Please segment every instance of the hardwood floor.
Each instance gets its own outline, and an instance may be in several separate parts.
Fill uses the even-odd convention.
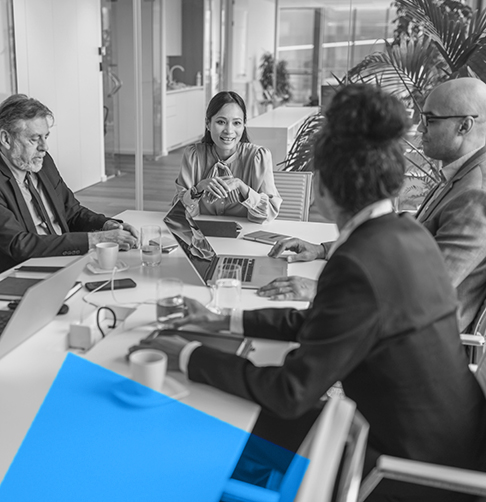
[[[135,171],[134,166],[135,162],[134,155],[118,155],[114,158],[107,159],[107,163],[114,162],[116,166],[117,175],[80,191],[76,192],[76,196],[83,205],[94,211],[102,213],[108,216],[112,216],[128,209],[135,209]],[[144,183],[144,210],[167,212],[170,206],[175,193],[175,180],[179,172],[183,148],[179,148],[158,160],[144,159],[143,179]],[[324,221],[314,206],[311,206],[309,221]]]

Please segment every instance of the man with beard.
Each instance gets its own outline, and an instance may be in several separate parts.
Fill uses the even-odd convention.
[[[138,232],[130,225],[94,212],[82,206],[63,180],[48,152],[47,138],[54,119],[51,111],[37,100],[22,94],[9,96],[0,106],[0,272],[32,257],[82,255],[100,242],[117,242],[122,250],[126,250],[137,245]]]

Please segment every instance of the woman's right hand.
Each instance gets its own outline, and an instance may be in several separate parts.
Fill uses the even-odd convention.
[[[213,177],[202,180],[196,185],[198,192],[204,191],[203,197],[206,197],[213,202],[216,200],[227,197],[230,191],[229,187],[223,178],[217,177]]]

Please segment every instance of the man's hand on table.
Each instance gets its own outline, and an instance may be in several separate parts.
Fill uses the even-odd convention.
[[[317,288],[317,281],[311,279],[298,276],[290,276],[275,279],[268,284],[260,288],[257,292],[258,296],[266,297],[272,300],[283,301],[293,301],[297,300],[302,301],[313,301]]]
[[[189,341],[177,335],[163,336],[165,335],[160,335],[155,338],[141,340],[139,344],[129,348],[129,354],[138,350],[147,349],[154,349],[162,351],[168,355],[168,371],[179,371],[179,359],[180,353],[189,342]]]
[[[229,330],[230,324],[230,316],[218,314],[213,312],[196,300],[186,297],[184,298],[187,314],[182,318],[176,319],[170,323],[176,329],[189,324],[198,326],[206,330],[213,331]]]
[[[120,250],[125,251],[138,247],[138,232],[136,228],[127,223],[120,223],[114,220],[107,220],[103,226],[103,230],[99,232],[92,232],[88,233],[89,248],[94,248],[98,243],[105,242],[114,242],[119,244]]]
[[[186,297],[184,299],[187,311],[187,315],[183,318],[174,320],[170,322],[170,329],[174,330],[186,325],[195,325],[207,330],[212,331],[228,330],[230,323],[230,316],[221,315],[212,312],[199,302],[190,298]],[[164,335],[162,329],[156,338],[150,337],[143,340],[137,345],[129,348],[129,354],[137,350],[145,349],[149,348],[163,351],[168,355],[168,371],[179,371],[179,356],[184,347],[191,342],[178,335]]]
[[[280,257],[283,252],[289,250],[297,254],[287,256],[287,260],[289,263],[301,261],[312,261],[319,258],[325,259],[324,255],[325,251],[323,246],[319,244],[313,244],[298,238],[291,238],[278,241],[272,248],[268,254],[271,257],[276,258]]]

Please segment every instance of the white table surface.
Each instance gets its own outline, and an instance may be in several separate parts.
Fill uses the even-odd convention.
[[[71,307],[67,315],[57,317],[51,323],[0,360],[0,482],[4,476],[48,391],[68,351],[68,333],[70,323],[89,320],[96,309],[82,300],[87,293],[84,288],[66,302]],[[131,277],[137,284],[136,289],[116,290],[114,300],[110,292],[101,292],[90,295],[89,299],[98,305],[137,304],[137,310],[82,357],[129,377],[128,365],[125,360],[126,349],[149,334],[155,325],[155,279],[159,277],[177,276],[184,281],[184,294],[206,303],[210,300],[209,290],[201,282],[190,266],[182,250],[178,249],[169,255],[163,255],[162,265],[153,269],[141,267],[139,251],[133,250],[119,255],[120,259],[130,266],[129,270],[117,274],[116,278]],[[170,376],[189,388],[189,395],[181,400],[185,403],[243,429],[251,430],[260,408],[255,404],[205,385],[189,382],[184,375],[171,371]],[[238,239],[209,238],[217,253],[233,253],[253,255],[266,255],[271,247],[267,245],[241,239],[242,234],[261,229],[297,236],[313,242],[321,242],[334,239],[337,234],[336,226],[329,224],[277,220],[264,226],[237,219],[243,228]],[[280,364],[288,346],[272,342],[258,341],[252,360],[257,364]],[[304,302],[274,302],[258,297],[254,290],[242,290],[242,306],[246,309],[290,306],[303,309],[308,305]],[[159,224],[164,227],[163,214],[156,212],[125,211],[119,216],[136,227],[146,224]],[[299,275],[315,278],[320,274],[324,261],[289,264],[289,275]],[[29,260],[29,264],[59,265],[69,262],[72,258],[56,257]],[[112,274],[94,275],[86,269],[79,278],[83,282],[108,279]],[[200,219],[210,219],[205,216]]]

